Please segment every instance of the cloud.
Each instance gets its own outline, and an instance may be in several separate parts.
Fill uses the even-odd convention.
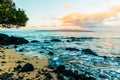
[[[62,7],[64,9],[66,9],[70,7],[70,5],[68,4],[63,4]]]
[[[109,2],[109,0],[104,0],[107,2]]]
[[[67,23],[77,21],[83,21],[89,19],[91,19],[102,20],[106,18],[114,17],[118,16],[118,15],[120,11],[120,4],[115,6],[114,6],[107,11],[105,12],[101,12],[90,14],[85,14],[78,12],[73,12],[63,16],[60,18],[59,18],[62,22]]]
[[[89,27],[90,26],[94,26],[103,24],[103,21],[108,18],[115,17],[117,17],[119,15],[120,9],[120,4],[119,4],[117,5],[116,5],[112,7],[107,11],[103,12],[99,12],[90,14],[86,14],[79,12],[72,12],[65,15],[59,18],[59,19],[62,23],[63,24],[65,25],[66,23],[67,25],[70,24],[69,27],[72,23],[72,27],[73,25],[76,26],[85,26]]]

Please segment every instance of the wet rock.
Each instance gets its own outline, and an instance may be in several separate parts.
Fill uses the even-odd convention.
[[[65,80],[63,75],[61,74],[57,74],[57,79],[60,80]]]
[[[61,40],[57,39],[51,39],[51,42],[61,42]]]
[[[91,55],[98,56],[97,54],[90,49],[84,49],[80,52],[83,54],[87,54]]]
[[[19,46],[15,45],[14,44],[14,48],[17,48]]]
[[[8,41],[9,43],[9,39],[10,37],[8,35],[4,34],[0,34],[0,44],[3,45],[8,45],[9,44]]]
[[[29,43],[29,41],[21,37],[16,37],[12,36],[11,35],[9,44],[16,44],[17,45]]]
[[[111,57],[107,56],[101,56],[106,60],[111,60]]]
[[[57,72],[57,73],[61,73],[65,71],[65,66],[64,65],[61,65],[57,66],[57,70],[56,68]]]
[[[79,51],[79,49],[73,48],[66,48],[65,50],[75,51]]]
[[[30,63],[26,63],[22,68],[20,71],[20,72],[24,72],[33,71],[34,69],[33,65]]]
[[[72,42],[70,40],[66,40],[66,42]]]
[[[47,53],[52,56],[55,54],[52,52]]]
[[[32,40],[31,43],[36,43],[40,41],[37,40]]]
[[[19,70],[23,67],[20,65],[19,65],[13,69],[15,70],[13,71],[21,71]]]
[[[109,78],[106,74],[99,74],[99,77],[102,78],[107,78],[105,79]]]
[[[61,59],[58,57],[54,57],[56,58],[50,58],[48,61],[48,68],[55,69],[56,69],[56,67],[60,65],[61,63],[62,65]]]
[[[2,73],[0,76],[0,80],[14,80],[13,73],[9,73],[5,72],[7,73]]]
[[[17,37],[11,36],[11,37],[5,34],[0,34],[0,44],[3,45],[17,45],[29,43],[29,41],[21,37]]]
[[[29,78],[28,78],[25,80],[33,80]]]
[[[81,38],[75,37],[70,37],[71,41],[84,41],[88,40],[86,41],[90,40],[89,41],[94,39],[98,39],[100,38],[88,37],[79,37]]]
[[[96,80],[96,78],[92,77],[87,77],[86,74],[79,74],[78,78],[81,80]]]
[[[23,52],[24,50],[24,48],[18,50],[19,52]]]
[[[53,78],[51,74],[48,72],[46,73],[45,74],[45,75],[49,80]]]

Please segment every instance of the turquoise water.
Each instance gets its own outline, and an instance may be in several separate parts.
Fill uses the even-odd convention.
[[[27,55],[35,55],[39,56],[41,54],[37,53],[42,50],[45,51],[46,52],[50,51],[50,48],[52,48],[52,51],[56,53],[56,55],[60,53],[60,52],[65,53],[69,53],[64,50],[67,47],[74,47],[81,50],[81,49],[88,48],[92,49],[93,50],[98,54],[100,55],[115,56],[119,56],[120,58],[120,33],[106,33],[90,32],[77,32],[79,31],[75,32],[76,31],[72,32],[66,31],[68,32],[62,31],[50,31],[46,30],[48,31],[42,30],[0,30],[0,34],[1,33],[7,34],[13,36],[23,37],[28,40],[30,41],[35,40],[41,41],[37,43],[31,43],[19,46],[19,48],[23,48],[26,50],[24,51],[31,52]],[[80,38],[87,38],[91,37],[93,39],[86,39],[79,41],[70,42],[66,42],[66,40],[70,40],[71,37]],[[63,41],[63,42],[58,43],[54,42],[49,43],[47,44],[43,42],[46,40],[50,40],[53,39],[59,39]],[[43,46],[46,49],[44,50],[42,49]],[[77,53],[76,51],[75,53]]]
[[[110,33],[88,32],[84,32],[66,31],[68,32],[62,31],[49,31],[41,30],[43,31],[37,30],[0,30],[0,33],[9,34],[7,35],[14,36],[23,37],[28,40],[29,40],[30,43],[21,45],[18,45],[17,48],[14,48],[14,45],[10,45],[9,47],[15,50],[20,54],[22,54],[33,57],[37,57],[43,59],[48,59],[49,63],[52,64],[56,61],[54,61],[49,60],[52,59],[61,59],[62,62],[57,61],[55,62],[58,64],[63,64],[69,69],[76,70],[80,72],[82,71],[80,70],[87,71],[93,73],[96,78],[98,78],[95,80],[103,80],[98,75],[102,73],[103,74],[108,76],[108,79],[104,79],[107,80],[120,80],[120,33]],[[90,49],[98,55],[99,56],[89,55],[83,54],[82,51],[84,49]],[[66,48],[74,48],[79,50],[80,51],[75,50],[75,51],[66,50]],[[62,41],[60,42],[52,42],[51,39],[58,39]],[[33,40],[37,40],[40,42],[32,43],[30,42]],[[55,54],[53,55],[49,55],[49,52],[53,52]],[[18,51],[22,50],[24,51],[20,52]],[[47,43],[44,42],[48,41],[47,42]]]

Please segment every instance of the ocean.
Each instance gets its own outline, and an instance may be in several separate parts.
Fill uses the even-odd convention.
[[[74,32],[70,31],[71,32],[67,31],[68,32],[64,31],[46,30],[1,30],[0,33],[8,34],[8,35],[12,36],[23,37],[31,42],[32,40],[36,40],[40,42],[35,43],[31,43],[18,46],[20,47],[18,48],[22,48],[26,49],[23,51],[25,52],[26,50],[29,56],[33,56],[36,55],[40,57],[38,52],[41,51],[41,48],[44,47],[46,51],[50,51],[49,47],[50,48],[52,48],[52,51],[56,53],[56,55],[60,53],[61,51],[61,55],[63,53],[68,53],[64,50],[67,46],[68,47],[76,48],[81,50],[82,49],[89,48],[96,52],[97,54],[102,55],[112,56],[116,56],[120,57],[120,33],[109,33],[111,32],[107,33],[91,32],[82,32],[76,31],[78,32],[72,31]],[[44,43],[44,41],[50,41],[52,39],[59,39],[63,42],[56,43],[58,42]],[[67,42],[67,40],[71,40],[71,38],[77,38],[80,40],[70,41],[72,42]],[[29,53],[30,51],[30,55]],[[36,54],[35,53],[36,51]]]
[[[70,67],[70,65],[68,66],[68,63],[73,63],[78,66],[78,64],[80,68],[82,63],[82,67],[84,65],[88,66],[95,67],[94,70],[94,71],[99,69],[107,71],[115,71],[114,74],[115,75],[119,74],[120,76],[120,33],[114,33],[106,32],[100,33],[102,32],[96,32],[72,31],[59,31],[51,30],[53,31],[45,30],[0,30],[0,33],[9,34],[7,35],[14,36],[23,37],[29,41],[31,43],[20,45],[16,48],[15,49],[13,45],[9,46],[9,47],[15,50],[20,54],[24,54],[28,56],[35,57],[37,57],[41,59],[48,59],[58,57],[56,58],[60,57],[64,62],[63,63],[67,65],[67,67]],[[98,56],[91,55],[89,54],[84,54],[80,52],[84,49],[89,49],[93,51],[94,53],[98,55]],[[61,40],[57,42],[55,41],[51,41],[54,39]],[[39,42],[31,42],[33,40],[37,40]],[[113,75],[111,72],[111,79]],[[119,80],[120,78],[119,76],[118,79],[114,79],[117,80]],[[18,51],[22,49],[22,52]],[[52,52],[52,54],[48,53],[51,52]],[[93,70],[94,69],[89,69],[89,70]],[[85,69],[83,67],[81,68]],[[75,65],[74,68],[75,70]],[[72,47],[72,51],[71,49]],[[97,72],[96,74],[98,74]]]

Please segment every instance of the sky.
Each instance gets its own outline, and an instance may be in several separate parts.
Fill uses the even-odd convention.
[[[32,29],[49,30],[61,30],[65,29],[70,30],[84,30],[101,31],[108,31],[119,32],[120,30],[120,0],[14,0],[15,4],[16,2],[16,7],[24,9],[29,18],[29,20],[27,23],[26,27],[22,29]]]

